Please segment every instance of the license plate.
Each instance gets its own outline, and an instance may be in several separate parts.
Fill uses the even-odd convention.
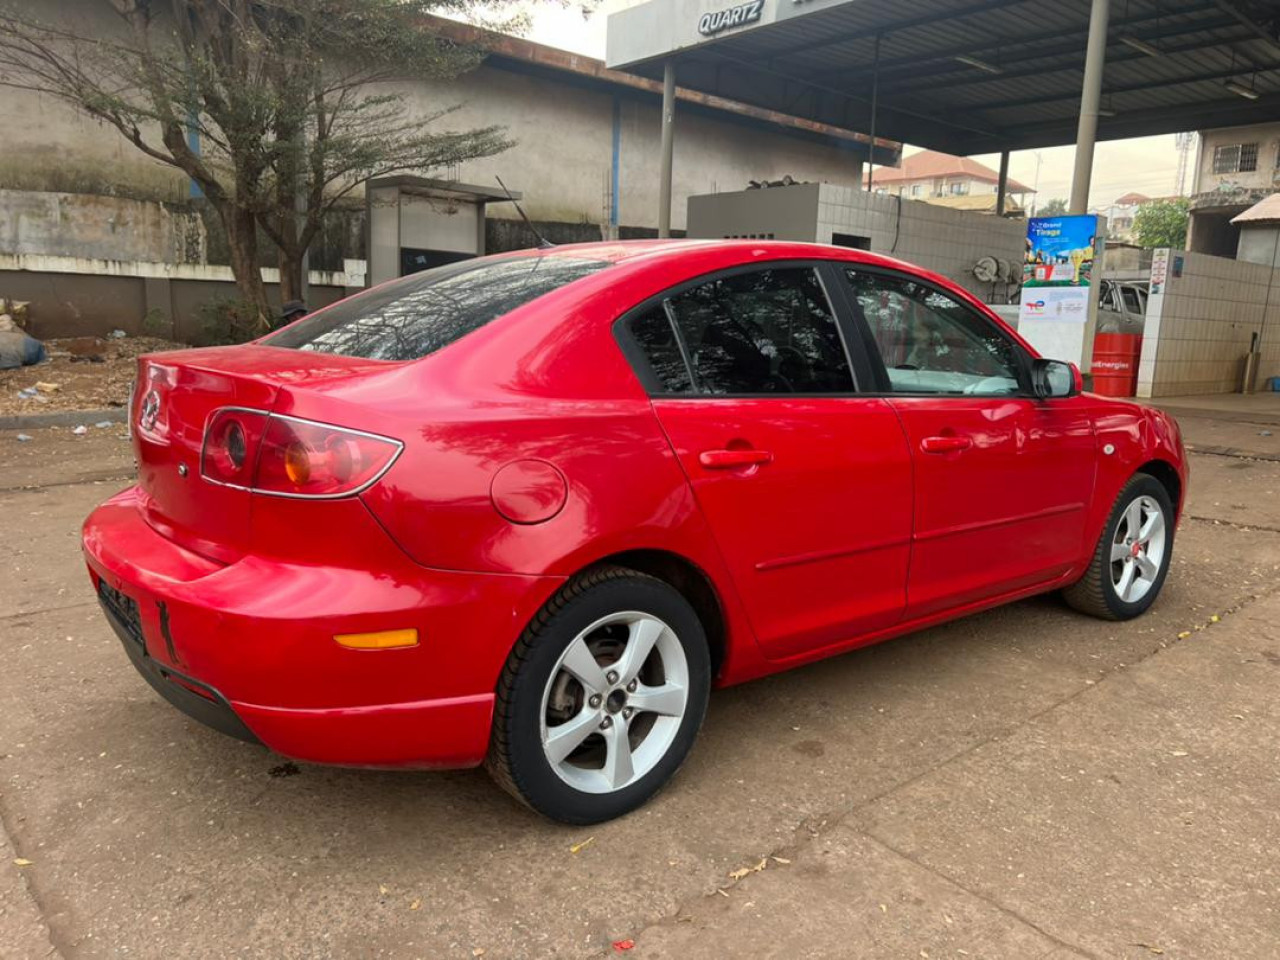
[[[145,643],[142,632],[139,611],[136,601],[110,586],[104,580],[99,582],[99,597],[109,616],[116,620],[128,636],[145,654]]]

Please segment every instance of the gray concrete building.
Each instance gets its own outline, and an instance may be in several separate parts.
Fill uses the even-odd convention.
[[[202,294],[231,284],[215,221],[201,213],[183,174],[143,155],[114,129],[46,94],[8,89],[0,99],[0,129],[7,131],[0,149],[0,294],[32,300],[32,323],[46,335],[137,328],[143,314],[155,310],[173,319],[180,334],[189,332],[193,297],[164,290],[164,284],[202,284]],[[501,125],[515,145],[499,155],[432,172],[440,180],[493,187],[498,175],[519,195],[528,214],[554,242],[651,235],[656,231],[661,84],[606,69],[600,61],[444,20],[430,26],[460,41],[482,41],[491,51],[481,67],[448,83],[405,77],[395,86],[411,116],[426,118],[453,104],[459,108],[434,124],[442,130]],[[742,189],[752,180],[793,178],[857,187],[870,141],[864,134],[681,90],[674,229],[683,231],[687,196]],[[362,193],[357,190],[350,210],[333,225],[311,257],[313,300],[321,304],[362,283],[366,255]],[[77,31],[106,36],[119,27],[107,4],[90,0],[28,0],[20,4],[42,19],[75,23]],[[509,203],[490,203],[487,212],[487,250],[532,245]],[[879,161],[896,159],[896,145],[880,145]],[[92,311],[81,290],[93,289]],[[274,271],[264,262],[265,279],[274,282]]]

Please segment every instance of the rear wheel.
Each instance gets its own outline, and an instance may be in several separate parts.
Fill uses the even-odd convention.
[[[1104,619],[1123,620],[1138,616],[1151,606],[1162,588],[1171,560],[1174,530],[1172,502],[1164,485],[1150,475],[1139,473],[1134,476],[1120,493],[1096,548],[1089,568],[1082,579],[1064,591],[1065,599],[1076,609]]]
[[[680,593],[666,583],[634,571],[609,566],[571,580],[539,613],[511,653],[499,682],[491,743],[486,765],[498,783],[524,803],[549,818],[583,825],[614,818],[641,806],[670,779],[687,755],[703,719],[710,686],[710,663],[705,635],[696,613]]]

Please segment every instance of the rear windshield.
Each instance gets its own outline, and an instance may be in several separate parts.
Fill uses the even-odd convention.
[[[417,359],[433,353],[499,317],[539,297],[609,266],[607,261],[556,256],[524,256],[464,261],[421,272],[386,284],[370,292],[335,305],[264,340],[267,345],[371,359],[399,361]]]

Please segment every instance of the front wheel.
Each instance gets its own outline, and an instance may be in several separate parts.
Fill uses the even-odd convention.
[[[1081,611],[1108,620],[1128,620],[1149,609],[1161,590],[1171,561],[1174,535],[1174,512],[1171,499],[1163,484],[1150,475],[1140,473],[1135,475],[1121,491],[1094,553],[1090,566],[1080,581],[1063,591],[1068,604]]]
[[[512,651],[498,685],[492,737],[486,765],[499,785],[541,814],[566,823],[589,824],[617,817],[641,806],[669,780],[687,756],[705,714],[710,685],[710,661],[705,634],[696,613],[680,593],[666,583],[629,569],[599,568],[569,582],[543,608]]]

